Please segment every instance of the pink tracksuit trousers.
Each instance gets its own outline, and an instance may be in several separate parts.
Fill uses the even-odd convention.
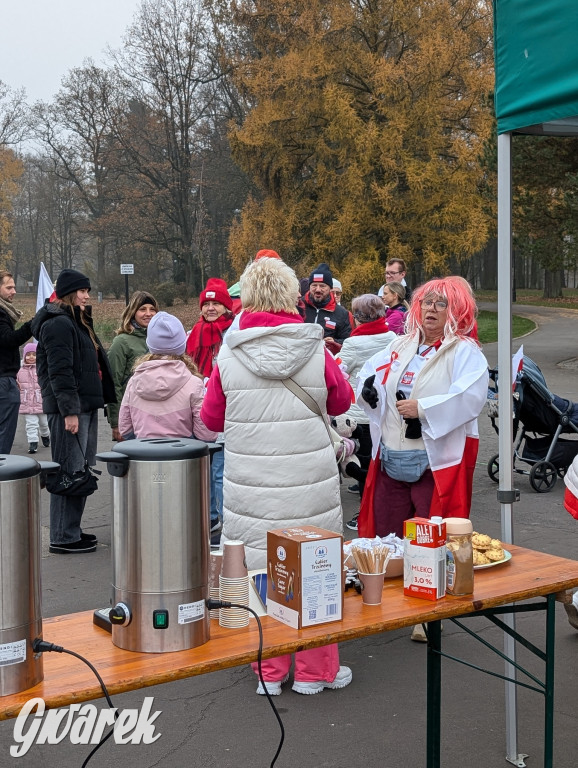
[[[295,661],[294,680],[302,682],[315,682],[322,681],[333,682],[340,668],[338,647],[335,643],[329,645],[307,650],[295,652]],[[264,682],[280,682],[288,675],[291,664],[291,653],[279,657],[263,660],[261,665]],[[258,663],[252,663],[253,670],[258,674]]]

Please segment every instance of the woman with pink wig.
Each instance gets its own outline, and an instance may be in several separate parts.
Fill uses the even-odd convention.
[[[358,523],[359,536],[385,536],[392,532],[402,537],[404,520],[416,516],[469,517],[473,475],[478,447],[477,418],[486,400],[488,381],[487,362],[475,338],[477,308],[470,285],[461,277],[451,276],[429,281],[414,291],[406,323],[406,334],[395,339],[387,349],[374,355],[364,366],[358,376],[358,403],[369,416],[372,444],[372,459]]]

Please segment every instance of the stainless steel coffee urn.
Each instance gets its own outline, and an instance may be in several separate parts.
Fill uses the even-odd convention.
[[[193,439],[158,438],[129,440],[116,445],[112,451],[98,454],[96,458],[107,463],[108,471],[113,477],[112,514],[113,607],[110,613],[113,643],[123,649],[140,652],[164,652],[191,649],[209,640],[209,615],[204,602],[208,596],[209,526],[209,449],[207,444]]]
[[[1,454],[0,459],[0,696],[21,692],[43,681],[43,664],[41,654],[34,654],[31,646],[34,639],[42,636],[40,565],[41,561],[40,512],[40,464],[31,458]]]

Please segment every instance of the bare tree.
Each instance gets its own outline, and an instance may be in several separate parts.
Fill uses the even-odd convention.
[[[105,281],[105,259],[107,236],[107,217],[114,203],[114,183],[117,172],[116,149],[113,134],[113,126],[117,119],[117,101],[121,92],[120,84],[113,70],[100,68],[87,59],[82,68],[72,69],[63,82],[52,106],[40,103],[34,106],[36,134],[58,161],[55,166],[55,171],[64,180],[74,184],[86,207],[96,244],[96,262],[97,284]]]
[[[142,191],[155,199],[159,216],[156,221],[156,233],[166,249],[171,252],[186,281],[198,287],[204,280],[204,261],[199,235],[204,223],[196,221],[203,208],[201,201],[203,156],[203,128],[210,116],[215,97],[215,85],[221,76],[216,61],[211,57],[209,17],[201,0],[144,0],[133,25],[129,28],[122,50],[114,55],[115,62],[133,101],[133,109],[117,136],[133,173],[138,175]]]
[[[28,124],[27,122],[28,110],[25,100],[26,96],[24,89],[14,90],[0,80],[0,146],[4,145],[17,144],[24,139],[28,132]]]

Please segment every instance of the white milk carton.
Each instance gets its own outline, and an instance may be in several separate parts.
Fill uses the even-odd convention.
[[[404,521],[404,594],[410,596],[431,600],[436,600],[445,596],[446,582],[446,529],[441,517],[429,519],[415,517]]]

